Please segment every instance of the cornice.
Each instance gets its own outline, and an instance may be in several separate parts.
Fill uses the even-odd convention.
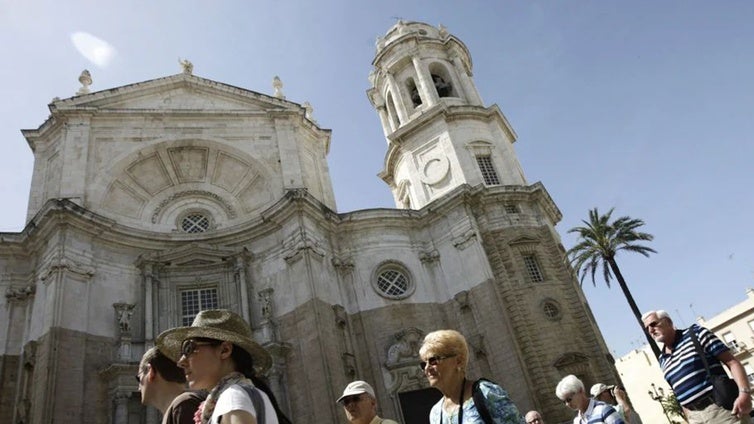
[[[405,141],[426,127],[435,123],[440,116],[445,123],[461,120],[474,120],[488,122],[496,120],[502,130],[513,144],[517,139],[517,135],[497,104],[488,107],[464,105],[450,106],[441,101],[417,117],[411,120],[387,136],[389,143],[383,162],[385,168],[377,175],[388,184],[393,184],[393,169],[402,151],[402,146]]]
[[[50,129],[61,125],[68,117],[81,115],[100,116],[126,116],[130,115],[151,116],[164,116],[168,114],[180,117],[211,116],[252,116],[275,117],[281,114],[288,114],[301,117],[302,125],[316,132],[321,131],[329,137],[331,130],[321,128],[314,122],[306,118],[306,110],[302,105],[283,99],[193,75],[181,73],[174,75],[130,84],[64,99],[55,99],[47,106],[52,114],[36,129],[21,130],[31,145],[32,139],[46,135]],[[239,101],[268,105],[261,110],[226,110],[216,111],[200,109],[167,109],[161,108],[145,109],[107,108],[107,102],[111,99],[118,102],[139,97],[145,94],[183,87],[194,89],[201,93],[221,95]]]

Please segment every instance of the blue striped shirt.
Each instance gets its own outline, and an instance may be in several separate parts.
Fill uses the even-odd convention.
[[[674,343],[670,354],[664,353],[660,354],[659,361],[665,378],[672,388],[680,404],[684,405],[711,394],[712,386],[708,380],[702,359],[697,353],[689,331],[695,331],[699,342],[705,354],[712,375],[726,375],[725,371],[717,356],[729,350],[727,346],[711,332],[705,328],[695,324],[684,330],[676,330]]]
[[[622,418],[614,408],[606,403],[592,399],[590,399],[589,405],[583,414],[579,412],[573,421],[573,424],[625,424]]]

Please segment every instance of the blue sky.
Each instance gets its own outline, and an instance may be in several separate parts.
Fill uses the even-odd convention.
[[[400,18],[442,24],[470,48],[474,66],[474,79],[486,105],[498,103],[520,137],[515,146],[529,182],[542,181],[564,215],[558,227],[567,248],[575,242],[565,231],[579,224],[592,206],[643,219],[659,253],[650,258],[619,256],[619,263],[641,309],[665,308],[680,326],[689,326],[696,314],[710,317],[745,298],[745,289],[754,285],[753,175],[754,141],[754,1],[662,1],[379,1],[231,1],[209,2],[187,1],[0,1],[0,91],[4,95],[0,107],[0,193],[6,206],[0,210],[0,231],[20,231],[24,224],[33,157],[18,129],[38,127],[49,113],[46,106],[53,97],[70,97],[76,92],[81,69],[91,70],[94,91],[179,73],[178,57],[193,61],[195,75],[270,94],[272,77],[279,74],[288,100],[311,102],[321,127],[334,129],[329,163],[339,212],[394,205],[388,188],[378,177],[386,147],[378,119],[366,96],[375,40]],[[644,339],[617,285],[609,289],[601,281],[596,288],[586,282],[583,288],[610,348],[620,357]],[[70,37],[80,30],[106,41],[117,51],[107,66],[97,66],[78,52]]]

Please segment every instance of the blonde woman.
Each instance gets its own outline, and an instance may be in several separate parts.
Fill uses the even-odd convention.
[[[227,310],[205,310],[197,315],[191,326],[172,329],[162,333],[156,339],[156,346],[168,356],[174,358],[179,366],[183,368],[190,388],[206,390],[210,392],[195,416],[195,422],[203,424],[261,424],[285,424],[290,422],[280,411],[273,395],[269,389],[257,376],[257,372],[267,370],[271,365],[271,358],[264,348],[252,340],[250,327],[239,315]]]
[[[465,337],[455,330],[440,330],[427,334],[419,352],[421,360],[420,365],[431,386],[436,388],[444,395],[433,407],[430,413],[430,424],[524,424],[523,418],[505,390],[498,385],[487,380],[481,379],[475,382],[467,378],[466,372],[469,352]]]

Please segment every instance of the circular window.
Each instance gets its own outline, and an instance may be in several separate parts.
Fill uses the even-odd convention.
[[[402,299],[406,298],[412,294],[414,288],[409,274],[403,267],[395,263],[390,263],[379,268],[373,285],[376,291],[382,296],[391,299]]]
[[[180,225],[183,232],[188,233],[200,233],[205,232],[209,229],[210,225],[210,220],[208,216],[202,213],[190,213],[183,218]]]
[[[561,312],[560,308],[557,303],[553,299],[549,299],[542,302],[541,307],[544,314],[548,319],[553,320],[558,320],[561,316]]]

